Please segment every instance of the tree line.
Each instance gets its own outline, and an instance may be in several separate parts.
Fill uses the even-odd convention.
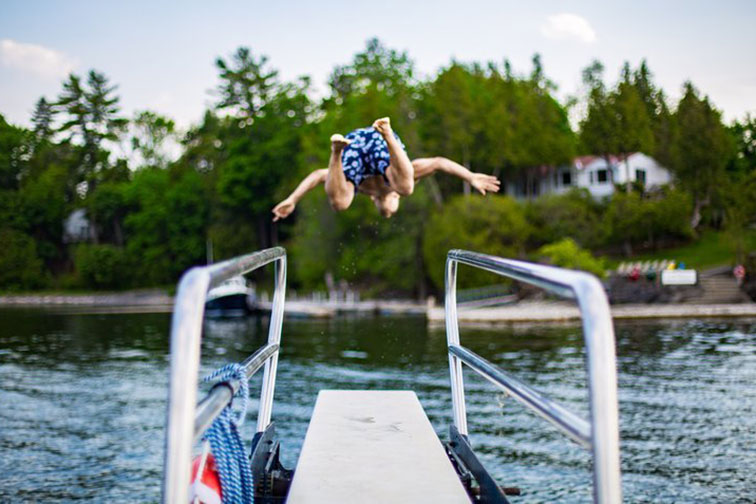
[[[243,47],[215,61],[218,74],[215,106],[187,131],[179,132],[172,120],[146,109],[127,119],[121,113],[117,89],[102,72],[92,70],[85,76],[70,74],[56,99],[39,98],[29,129],[9,124],[0,115],[0,278],[0,289],[123,288],[173,284],[184,269],[206,261],[207,244],[211,242],[216,260],[281,243],[290,251],[290,285],[305,289],[320,288],[328,272],[372,294],[424,295],[440,286],[443,257],[448,248],[459,247],[512,256],[538,255],[545,245],[564,242],[599,253],[626,252],[693,239],[704,228],[743,230],[756,218],[756,120],[751,116],[725,126],[718,110],[688,82],[675,105],[656,87],[645,61],[635,69],[626,64],[616,84],[608,84],[597,61],[583,71],[586,94],[561,104],[537,54],[529,74],[515,74],[509,61],[481,63],[452,62],[428,78],[418,79],[411,57],[372,38],[350,62],[334,68],[328,80],[328,95],[315,100],[308,76],[285,82],[266,57]],[[346,213],[332,213],[322,190],[311,193],[300,204],[294,217],[273,225],[270,210],[311,170],[327,166],[330,134],[365,126],[381,116],[390,116],[411,157],[440,155],[454,159],[476,171],[496,175],[506,183],[532,180],[540,167],[568,164],[577,154],[624,155],[640,150],[653,156],[674,173],[675,186],[652,192],[629,186],[609,201],[596,201],[583,191],[516,202],[504,196],[473,197],[459,180],[434,176],[420,184],[393,219],[381,219],[367,198],[358,198]],[[84,209],[91,235],[83,242],[64,235],[64,222],[75,209]],[[576,132],[570,125],[570,107],[584,110]],[[171,144],[179,145],[180,155],[172,161]]]

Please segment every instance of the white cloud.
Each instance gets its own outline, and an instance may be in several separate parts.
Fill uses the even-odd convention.
[[[561,13],[555,15],[549,16],[546,21],[541,27],[541,34],[547,38],[561,40],[578,40],[587,43],[594,43],[597,39],[596,34],[594,30],[586,19],[575,14],[565,13]]]
[[[76,67],[76,61],[64,53],[38,45],[18,42],[10,39],[1,39],[0,44],[0,64],[7,67],[18,69],[44,77],[53,78],[64,77]]]

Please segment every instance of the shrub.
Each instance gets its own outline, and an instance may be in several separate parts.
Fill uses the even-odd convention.
[[[13,290],[30,289],[42,287],[46,280],[41,261],[38,256],[34,240],[24,233],[14,229],[0,229],[0,268],[0,289],[7,290]]]
[[[464,249],[506,257],[515,257],[522,254],[525,244],[532,230],[526,219],[523,207],[509,197],[492,195],[485,198],[474,196],[459,196],[449,200],[441,211],[433,215],[426,227],[423,242],[423,253],[430,277],[437,288],[444,288],[444,265],[447,252],[451,249]],[[477,270],[464,272],[459,278],[459,285],[463,287],[482,283],[491,278],[490,274]]]
[[[653,244],[664,239],[683,240],[690,240],[693,236],[690,219],[693,204],[691,196],[683,191],[668,189],[650,202],[651,228],[650,233]]]
[[[693,236],[690,221],[691,198],[688,194],[678,190],[664,189],[644,197],[637,193],[615,193],[608,205],[604,221],[604,237],[608,245],[623,245],[629,254],[631,244],[654,248],[660,241],[688,239]]]
[[[599,221],[601,217],[602,205],[595,200],[586,189],[579,189],[575,188],[566,193],[559,195],[550,194],[539,197],[529,204],[527,208],[528,219],[534,229],[531,239],[533,246],[539,246],[558,241],[564,238],[571,238],[584,247],[592,248],[599,244],[601,238]]]
[[[572,269],[580,270],[588,272],[603,278],[605,276],[606,268],[603,260],[595,257],[587,250],[581,249],[571,238],[566,238],[557,242],[546,245],[540,248],[536,253],[540,260],[546,259],[551,265]]]
[[[80,281],[83,286],[99,289],[107,289],[122,288],[127,286],[131,273],[125,250],[112,245],[87,245],[78,245],[75,251],[74,257],[75,267],[78,272]]]

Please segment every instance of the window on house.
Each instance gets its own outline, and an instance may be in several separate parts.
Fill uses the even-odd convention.
[[[596,171],[597,180],[598,184],[603,184],[608,182],[608,173],[606,169],[602,169]]]
[[[594,182],[594,174],[591,170],[591,172],[589,172],[589,184],[593,184]]]
[[[646,183],[646,170],[642,169],[636,169],[635,172],[635,177],[636,181],[643,185],[647,184]]]
[[[564,171],[566,172],[562,172],[561,177],[562,185],[565,186],[570,186],[572,182],[571,179],[571,172],[569,171]]]

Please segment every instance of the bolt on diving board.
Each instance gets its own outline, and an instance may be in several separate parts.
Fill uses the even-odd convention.
[[[288,496],[287,502],[292,504],[345,503],[361,502],[359,504],[398,502],[429,503],[462,503],[469,504],[470,500],[430,423],[415,393],[411,391],[358,391],[324,390],[319,393]]]

